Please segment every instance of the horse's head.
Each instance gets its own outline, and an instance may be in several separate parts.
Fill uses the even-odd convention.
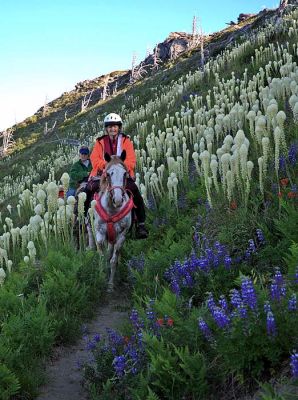
[[[107,163],[105,170],[103,179],[105,180],[106,189],[109,193],[113,206],[116,208],[120,207],[123,203],[126,193],[125,189],[128,172],[127,168],[124,163],[126,157],[126,153],[124,149],[120,157],[116,156],[109,156],[106,152],[105,159]]]

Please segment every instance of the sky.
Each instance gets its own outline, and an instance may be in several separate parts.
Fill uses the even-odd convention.
[[[145,58],[147,47],[153,49],[156,44],[166,39],[170,32],[179,31],[191,33],[193,16],[200,18],[204,32],[211,33],[224,28],[226,22],[237,19],[239,13],[255,13],[266,7],[273,8],[277,6],[278,0],[138,0],[108,0],[0,0],[0,131],[5,129],[33,114],[47,102],[59,97],[63,92],[72,90],[77,82],[94,78],[112,71],[130,69],[133,52],[137,54],[137,63]]]

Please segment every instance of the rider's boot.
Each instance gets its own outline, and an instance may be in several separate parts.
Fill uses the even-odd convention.
[[[139,239],[146,239],[148,236],[148,232],[146,228],[144,223],[137,223],[136,228],[136,238]]]

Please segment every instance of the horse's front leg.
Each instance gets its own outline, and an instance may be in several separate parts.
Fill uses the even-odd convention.
[[[122,232],[117,239],[113,247],[112,256],[109,261],[111,270],[108,285],[108,290],[109,292],[113,291],[113,287],[114,277],[118,260],[120,250],[125,240],[125,233],[127,232]]]
[[[103,233],[99,231],[97,231],[96,234],[96,243],[97,249],[99,253],[103,254],[105,239],[106,241],[106,235]]]

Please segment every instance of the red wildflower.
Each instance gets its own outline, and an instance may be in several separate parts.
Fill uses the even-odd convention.
[[[64,190],[62,189],[63,190],[59,190],[58,195],[58,197],[63,199],[64,197]]]
[[[164,322],[165,321],[161,318],[157,319],[156,323],[157,321],[157,323],[160,327],[163,326]]]
[[[282,196],[282,192],[278,192],[278,194],[277,194],[280,199]]]
[[[129,337],[128,336],[124,336],[124,341],[127,345],[129,342]]]
[[[293,192],[289,192],[287,195],[287,196],[289,199],[293,199],[297,197],[297,193]]]
[[[230,209],[233,210],[237,209],[237,203],[234,199],[230,204]]]
[[[170,317],[167,321],[167,325],[171,327],[173,326],[174,322],[175,321],[171,318]]]
[[[288,178],[284,178],[280,180],[280,185],[281,183],[282,187],[286,187],[288,185],[289,181],[289,179]]]

